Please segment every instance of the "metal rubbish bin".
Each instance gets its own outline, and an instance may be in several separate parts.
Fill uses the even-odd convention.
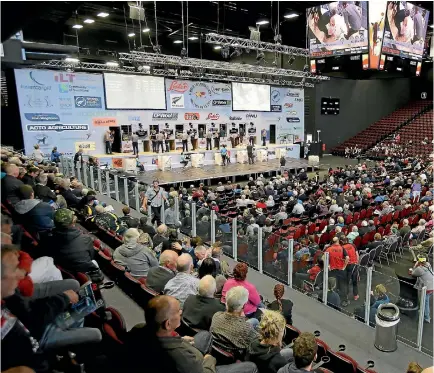
[[[385,352],[394,352],[397,348],[397,330],[398,324],[400,320],[400,315],[398,307],[395,304],[389,303],[379,305],[375,318],[376,320],[375,335],[375,339],[374,346],[379,350]]]

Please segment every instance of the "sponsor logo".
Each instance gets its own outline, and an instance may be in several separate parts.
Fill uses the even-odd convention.
[[[242,117],[238,116],[231,116],[230,115],[229,120],[232,120],[237,121],[242,120]]]
[[[207,84],[202,82],[199,82],[192,85],[189,91],[190,99],[191,104],[195,107],[200,109],[204,109],[210,106],[212,101],[211,99],[212,93],[210,89]]]
[[[152,119],[155,120],[177,120],[178,118],[178,113],[153,113]]]
[[[57,114],[45,113],[25,113],[24,115],[27,120],[32,121],[60,121],[60,119],[58,115]]]
[[[113,115],[114,114],[110,111],[92,111],[85,110],[81,111],[75,111],[74,114],[75,116],[86,117],[101,117]]]
[[[231,100],[212,100],[212,106],[227,106],[231,104]]]
[[[294,101],[297,102],[303,102],[303,98],[295,98]]]
[[[278,90],[275,90],[271,91],[271,98],[272,102],[276,102],[275,103],[279,101],[280,100],[280,96],[281,96],[279,91]]]
[[[170,94],[170,98],[171,108],[184,108],[185,106],[184,95],[182,94]]]
[[[249,113],[247,114],[246,115],[246,119],[252,119],[257,118],[258,115],[256,114]]]
[[[87,96],[74,96],[75,103],[75,107],[78,108],[102,108],[102,104],[101,97]]]
[[[269,111],[274,112],[281,112],[282,110],[282,106],[280,105],[271,105],[271,110]]]
[[[295,126],[294,125],[293,130],[297,131],[302,129],[303,128],[299,126]]]
[[[28,90],[47,91],[51,90],[52,87],[44,84],[41,81],[36,75],[36,71],[30,71],[29,73],[29,77],[32,83],[28,84],[21,84],[20,88],[23,89]]]
[[[141,121],[141,117],[140,116],[130,115],[128,117],[128,121],[135,121],[139,122]]]
[[[52,105],[49,97],[47,96],[41,97],[37,97],[30,95],[26,95],[26,101],[24,102],[24,106],[34,108],[46,108],[54,106]]]
[[[117,126],[117,118],[112,118],[108,117],[106,118],[92,118],[92,122],[93,126]]]
[[[296,117],[287,117],[286,120],[288,123],[298,123],[300,122],[300,118]]]
[[[213,93],[213,94],[218,95],[228,93],[232,92],[231,91],[231,89],[229,85],[225,85],[223,86],[212,86],[211,89]]]
[[[200,114],[198,113],[185,113],[184,115],[184,119],[187,120],[199,120],[200,118]]]
[[[300,93],[298,92],[293,92],[289,91],[286,95],[286,96],[291,97],[299,97]]]
[[[62,93],[68,93],[69,91],[69,84],[65,83],[60,83],[59,86],[59,92]]]
[[[72,108],[72,99],[70,98],[59,98],[59,108],[62,109],[68,109]]]
[[[89,125],[85,124],[54,124],[52,125],[27,125],[26,127],[28,132],[51,131],[59,132],[68,131],[88,131],[89,127]]]
[[[297,115],[297,111],[289,111],[285,113],[287,114],[285,115]]]
[[[55,74],[54,77],[55,82],[62,83],[73,83],[74,79],[76,75],[71,73],[57,73],[59,74]]]
[[[172,81],[170,86],[168,89],[168,91],[172,91],[182,93],[187,91],[188,89],[188,83],[186,82],[178,81],[174,80],[176,81]]]
[[[59,86],[59,92],[62,93],[76,92],[83,93],[87,93],[97,88],[96,86],[78,85],[73,85],[66,83],[60,83]]]
[[[220,114],[216,113],[209,113],[206,119],[207,120],[218,120],[220,118]]]
[[[293,107],[293,103],[285,103],[284,106],[286,108],[292,108]]]

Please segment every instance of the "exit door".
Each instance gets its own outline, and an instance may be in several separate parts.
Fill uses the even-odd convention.
[[[272,144],[276,144],[276,125],[272,124],[271,124],[269,128],[269,143]]]

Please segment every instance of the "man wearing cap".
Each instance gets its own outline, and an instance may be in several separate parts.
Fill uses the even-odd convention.
[[[153,217],[152,217],[151,223],[157,222],[158,227],[161,223],[161,207],[164,201],[168,201],[167,200],[166,194],[163,188],[159,186],[158,180],[154,180],[152,187],[147,188],[143,202],[142,207],[146,211],[148,207],[148,203],[150,204]]]
[[[41,242],[41,247],[47,251],[47,255],[53,257],[55,264],[60,266],[65,269],[72,272],[88,272],[99,268],[92,262],[94,255],[93,243],[91,237],[85,234],[75,227],[76,217],[73,211],[66,209],[58,209],[54,215],[54,220],[55,228],[52,233],[52,237],[48,237],[46,241]]]
[[[15,205],[15,210],[17,213],[19,222],[31,233],[37,233],[49,230],[53,228],[53,218],[54,210],[48,203],[35,199],[33,188],[29,185],[23,185],[18,189],[22,200]]]

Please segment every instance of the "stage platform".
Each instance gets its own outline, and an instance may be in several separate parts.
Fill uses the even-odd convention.
[[[258,162],[252,165],[246,164],[232,163],[225,166],[218,165],[206,166],[199,168],[191,167],[174,169],[166,171],[156,170],[136,173],[124,172],[120,174],[129,177],[135,177],[139,182],[150,185],[154,179],[158,179],[161,185],[174,184],[181,184],[191,182],[203,182],[210,186],[213,179],[223,178],[229,179],[233,182],[236,182],[236,177],[239,176],[264,174],[268,175],[276,173],[281,171],[280,163],[278,159],[265,162]],[[308,162],[304,159],[295,159],[287,158],[285,169],[293,172],[297,172],[302,168],[308,168]]]
[[[140,152],[138,156],[138,162],[143,166],[146,171],[154,171],[159,170],[163,171],[175,169],[183,167],[181,154],[182,152],[178,150],[165,153]],[[273,144],[266,146],[255,146],[255,163],[263,163],[266,168],[268,162],[281,157],[298,159],[300,155],[300,144]],[[136,168],[136,157],[131,153],[115,153],[111,154],[89,154],[98,159],[100,165],[104,165],[110,168],[117,168],[126,171],[134,171]],[[197,149],[198,150],[186,152],[190,155],[190,164],[195,168],[202,168],[206,166],[214,166],[222,164],[219,150],[215,149],[211,150]],[[230,156],[231,163],[244,164],[248,164],[247,152],[245,147],[229,148],[228,153]]]

